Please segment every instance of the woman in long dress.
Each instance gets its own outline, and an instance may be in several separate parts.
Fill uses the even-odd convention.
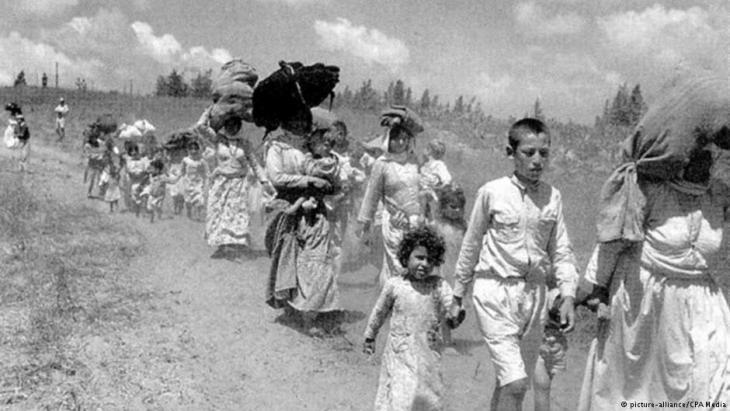
[[[315,325],[318,314],[336,312],[339,308],[336,275],[331,254],[330,225],[322,199],[323,195],[334,194],[335,187],[326,179],[305,174],[306,157],[302,149],[306,138],[284,130],[281,134],[268,143],[266,159],[267,174],[277,193],[268,210],[269,223],[266,236],[266,245],[272,260],[266,295],[267,304],[275,308],[285,308],[291,316],[295,311],[302,314],[303,325],[312,334],[327,331]],[[316,207],[308,210],[301,206],[302,200],[310,197],[317,198]],[[313,133],[322,132],[316,129]]]
[[[206,216],[206,236],[208,244],[213,247],[218,247],[213,257],[238,258],[250,244],[248,193],[250,186],[249,172],[252,172],[263,185],[268,185],[264,171],[253,154],[250,142],[240,133],[241,125],[241,119],[232,116],[224,125],[218,133],[218,140],[215,147],[215,153],[217,166],[211,173]]]
[[[414,152],[414,132],[402,125],[398,124],[389,128],[383,139],[383,155],[378,158],[372,167],[366,191],[362,202],[358,219],[360,226],[358,233],[361,238],[369,232],[379,202],[383,203],[382,220],[382,232],[384,249],[383,264],[380,272],[379,281],[381,288],[390,277],[402,274],[403,268],[397,258],[397,250],[404,233],[409,229],[421,224],[423,220],[423,211],[419,195],[419,171],[417,158]]]
[[[680,83],[661,96],[626,143],[624,152],[627,163],[618,168],[604,186],[599,226],[599,243],[590,262],[585,278],[606,305],[598,336],[590,351],[578,410],[615,410],[623,401],[652,403],[669,402],[703,401],[699,409],[725,408],[730,400],[730,311],[719,282],[719,275],[727,275],[727,249],[723,249],[723,225],[727,223],[729,200],[726,186],[710,183],[713,158],[720,149],[730,150],[730,86],[727,78],[695,78]]]

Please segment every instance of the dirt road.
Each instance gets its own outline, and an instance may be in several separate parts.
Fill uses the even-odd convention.
[[[83,348],[83,361],[91,373],[86,390],[104,410],[140,409],[161,410],[371,410],[377,384],[380,353],[388,328],[381,330],[376,357],[369,358],[361,353],[362,329],[375,299],[374,268],[369,266],[342,275],[339,281],[345,313],[344,335],[321,339],[307,336],[293,325],[282,323],[279,313],[263,303],[263,291],[269,260],[262,255],[240,262],[209,258],[213,252],[203,240],[203,224],[180,217],[170,218],[169,211],[166,219],[153,224],[127,213],[108,215],[140,231],[146,240],[145,253],[134,260],[126,273],[150,297],[130,311],[137,319],[131,327],[111,329],[75,342]],[[449,410],[481,410],[486,408],[492,390],[493,376],[487,355],[469,310],[467,322],[454,334],[460,354],[443,356],[444,376],[447,388],[446,403]],[[59,152],[51,147],[36,147],[33,179],[43,183],[59,201],[86,202],[107,213],[106,204],[87,199],[81,182],[83,169],[77,157]],[[585,353],[573,348],[570,353],[568,371],[557,377],[553,393],[554,409],[572,409],[576,401],[584,366]],[[529,396],[524,409],[532,409],[532,400]]]

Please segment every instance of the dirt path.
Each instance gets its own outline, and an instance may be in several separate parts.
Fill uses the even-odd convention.
[[[148,302],[134,308],[132,315],[140,317],[136,327],[110,331],[83,341],[85,359],[93,374],[89,389],[104,409],[227,410],[371,410],[377,384],[380,351],[388,329],[382,330],[377,357],[370,359],[360,353],[362,329],[375,297],[373,285],[374,268],[366,267],[356,272],[343,274],[339,280],[346,317],[344,336],[322,339],[308,337],[295,328],[279,321],[279,313],[263,303],[263,291],[269,260],[262,256],[244,262],[210,259],[212,251],[203,240],[203,225],[182,217],[170,218],[151,224],[147,220],[125,213],[109,215],[138,229],[146,239],[146,253],[135,260],[126,275],[133,276],[150,295]],[[471,310],[466,323],[454,333],[461,355],[445,355],[443,363],[447,389],[446,402],[448,410],[484,410],[492,390],[493,378],[486,350],[479,339]],[[48,147],[35,147],[36,179],[40,176],[56,197],[69,201],[87,201],[106,213],[106,204],[87,199],[81,182],[83,170],[77,158]],[[568,372],[558,377],[554,384],[554,409],[572,409],[575,403],[582,376],[585,354],[571,349]],[[531,409],[533,400],[529,397],[525,409]]]

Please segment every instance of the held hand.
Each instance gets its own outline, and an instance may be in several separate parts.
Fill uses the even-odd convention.
[[[322,190],[327,190],[331,189],[331,185],[328,181],[321,178],[316,177],[312,177],[310,176],[308,180],[309,180],[309,185],[317,189]]]
[[[276,196],[276,190],[273,185],[270,181],[264,181],[261,183],[263,192],[269,196],[274,197]]]
[[[574,298],[575,297],[564,297],[561,304],[559,309],[560,315],[561,328],[563,333],[567,333],[573,330],[575,325]]]
[[[363,346],[363,353],[367,355],[373,355],[375,352],[375,340],[365,339]]]

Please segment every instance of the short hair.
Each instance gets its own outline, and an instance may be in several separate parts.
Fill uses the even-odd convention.
[[[436,267],[444,263],[445,243],[442,237],[436,233],[433,229],[424,226],[410,231],[405,234],[399,245],[397,256],[399,261],[404,268],[408,266],[408,261],[411,254],[416,247],[421,246],[425,247],[427,251],[429,261]]]
[[[195,149],[200,150],[201,148],[200,144],[198,141],[192,140],[187,144],[187,148],[193,150],[191,149]]]
[[[347,137],[348,135],[348,129],[344,121],[340,120],[337,120],[332,123],[332,128],[338,129],[343,135],[343,137]]]
[[[524,118],[514,123],[510,128],[508,132],[508,145],[514,150],[516,150],[522,140],[526,135],[531,134],[537,135],[542,133],[548,136],[548,143],[550,140],[550,133],[546,124],[541,120],[533,118]]]
[[[428,147],[430,151],[432,156],[437,160],[443,158],[446,151],[446,146],[442,141],[438,140],[433,140],[429,142]]]

